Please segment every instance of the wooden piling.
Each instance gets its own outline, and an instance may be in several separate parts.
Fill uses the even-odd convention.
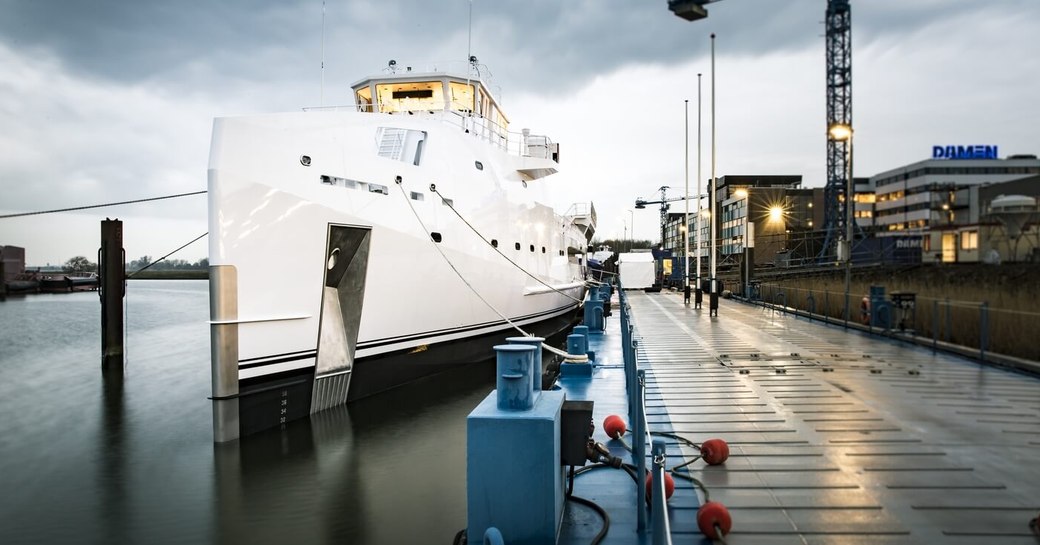
[[[122,245],[122,221],[105,219],[101,223],[101,246],[99,254],[100,295],[102,310],[102,364],[103,374],[121,375],[123,370],[124,354],[124,318],[122,301],[125,295],[125,257]]]

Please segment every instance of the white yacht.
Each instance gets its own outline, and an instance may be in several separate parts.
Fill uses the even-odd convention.
[[[493,358],[492,346],[520,332],[548,337],[571,325],[585,292],[584,255],[595,227],[595,211],[590,203],[577,204],[560,216],[548,205],[548,176],[557,171],[560,147],[545,136],[510,131],[508,119],[472,61],[461,71],[400,69],[392,60],[388,70],[352,85],[355,105],[280,114],[219,118],[214,121],[208,176],[211,337],[215,440],[225,441],[405,383],[455,365]]]

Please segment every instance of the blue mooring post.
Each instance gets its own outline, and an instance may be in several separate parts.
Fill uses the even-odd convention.
[[[546,339],[539,337],[532,337],[521,336],[517,337],[510,337],[506,339],[507,344],[524,345],[535,347],[536,350],[532,352],[531,357],[533,358],[532,365],[533,369],[532,378],[532,389],[535,397],[539,396],[542,390],[542,382],[541,378],[542,372],[542,360],[541,356],[542,345]]]
[[[585,354],[587,354],[589,358],[590,363],[595,363],[595,352],[588,350],[589,344],[589,328],[584,325],[577,325],[572,329],[572,334],[581,335],[585,338],[586,346],[586,350]]]
[[[487,396],[467,417],[467,540],[471,543],[482,543],[489,528],[498,529],[503,543],[555,543],[562,520],[564,504],[564,468],[561,464],[561,413],[565,395],[563,391],[544,391],[535,398],[530,387],[531,357],[537,349],[530,345],[510,344],[495,346],[498,389]]]
[[[592,374],[592,366],[590,362],[562,362],[560,368],[560,373],[561,377],[586,377],[591,378]],[[567,354],[578,355],[588,354],[587,343],[587,337],[580,334],[572,334],[567,336]]]

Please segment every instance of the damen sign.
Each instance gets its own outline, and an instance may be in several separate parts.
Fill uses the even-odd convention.
[[[933,159],[998,159],[998,148],[996,145],[942,146],[933,146]]]

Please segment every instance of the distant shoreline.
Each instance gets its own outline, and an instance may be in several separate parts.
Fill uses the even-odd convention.
[[[127,280],[204,280],[208,279],[208,269],[195,269],[191,270],[145,270],[135,274]]]

